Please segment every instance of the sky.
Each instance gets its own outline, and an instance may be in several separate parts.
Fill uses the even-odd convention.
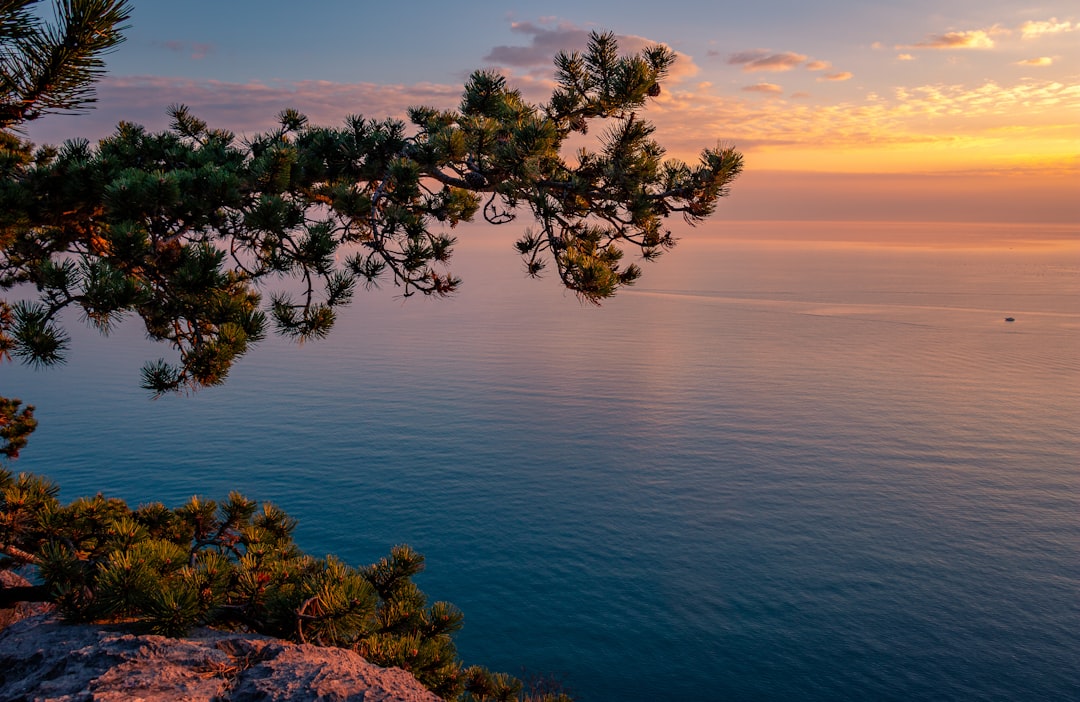
[[[542,104],[551,91],[553,54],[583,49],[590,30],[613,31],[626,51],[662,42],[680,55],[670,79],[646,112],[669,156],[693,162],[702,148],[732,144],[746,155],[746,170],[716,217],[737,220],[878,220],[1079,223],[1080,213],[1080,10],[1072,0],[1026,3],[1009,0],[818,0],[760,0],[742,3],[678,0],[630,5],[603,0],[440,3],[426,1],[371,3],[348,0],[310,0],[303,4],[258,0],[136,0],[126,40],[108,59],[108,74],[99,84],[97,109],[87,115],[47,117],[27,130],[33,141],[54,143],[70,137],[101,138],[121,119],[164,129],[168,104],[185,103],[213,126],[248,135],[270,128],[281,108],[295,107],[320,124],[338,124],[349,114],[402,117],[408,105],[456,106],[468,73],[481,67],[499,70],[532,101]]]

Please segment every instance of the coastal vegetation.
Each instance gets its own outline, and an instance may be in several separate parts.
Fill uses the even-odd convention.
[[[0,0],[0,288],[20,298],[0,301],[0,359],[45,366],[63,363],[70,343],[61,318],[71,310],[104,334],[127,317],[139,317],[148,337],[171,348],[174,358],[151,361],[142,368],[142,384],[152,395],[189,392],[225,382],[231,366],[270,331],[301,341],[325,337],[358,288],[389,281],[401,295],[451,296],[462,283],[449,269],[457,225],[480,214],[494,226],[526,219],[515,246],[530,277],[549,272],[584,301],[598,304],[643,274],[639,264],[623,262],[628,251],[649,262],[676,244],[664,221],[674,214],[693,224],[709,216],[742,168],[742,156],[732,147],[705,148],[696,165],[666,158],[642,112],[659,93],[676,55],[661,44],[623,56],[612,33],[593,33],[585,50],[555,56],[557,86],[545,104],[531,104],[498,73],[478,70],[466,83],[458,110],[411,107],[407,121],[350,116],[338,127],[314,126],[299,110],[283,109],[274,130],[245,139],[206,123],[181,104],[170,107],[171,128],[157,133],[125,121],[97,145],[76,138],[58,146],[35,146],[20,135],[21,125],[49,114],[88,109],[107,54],[120,43],[132,10],[127,0],[58,0],[53,24],[34,14],[36,0]],[[124,621],[172,636],[199,626],[236,627],[312,643],[353,648],[375,664],[405,668],[441,697],[480,700],[521,699],[523,684],[510,677],[461,664],[452,641],[463,615],[449,603],[429,601],[411,579],[423,569],[423,557],[401,545],[378,563],[361,568],[305,555],[293,542],[294,521],[278,508],[234,494],[220,503],[196,497],[173,510],[157,502],[136,507],[102,495],[61,504],[58,487],[47,478],[0,469],[0,568],[31,567],[39,584],[0,591],[3,600],[53,601],[63,616],[73,621]],[[0,398],[0,457],[15,460],[36,426],[33,407],[13,398]],[[571,149],[592,131],[596,145]],[[546,692],[531,699],[566,699]]]
[[[449,602],[430,602],[412,579],[424,569],[424,557],[405,545],[394,547],[388,556],[367,567],[353,568],[333,557],[315,558],[302,553],[292,539],[297,522],[271,503],[260,504],[234,493],[221,503],[196,497],[174,510],[155,502],[132,509],[124,501],[99,495],[61,504],[58,486],[44,477],[0,469],[0,568],[33,565],[41,584],[0,590],[0,608],[27,601],[52,601],[65,620],[127,622],[138,629],[169,636],[182,636],[198,625],[251,631],[305,643],[353,649],[374,665],[403,668],[441,698],[478,701],[522,699],[527,692],[521,680],[477,666],[466,667],[458,657],[452,635],[462,626],[463,614]],[[532,693],[525,698],[539,702],[564,702],[570,698],[560,693]]]
[[[239,141],[231,131],[211,127],[181,104],[170,107],[171,128],[158,134],[126,121],[96,145],[76,138],[58,146],[35,147],[16,134],[17,125],[56,110],[83,108],[98,65],[85,58],[65,63],[64,45],[84,46],[72,31],[56,31],[56,55],[22,38],[32,30],[7,31],[4,55],[26,54],[24,61],[4,61],[0,99],[0,289],[35,290],[33,298],[0,303],[0,352],[32,364],[62,363],[69,343],[59,315],[70,308],[105,334],[127,316],[139,317],[149,337],[172,348],[176,357],[148,362],[142,370],[142,385],[155,394],[189,391],[225,382],[230,367],[270,330],[300,341],[325,337],[334,325],[336,310],[351,301],[357,289],[388,281],[403,295],[451,296],[462,282],[448,269],[455,242],[454,228],[480,213],[493,225],[529,218],[515,244],[528,275],[539,277],[551,269],[560,283],[589,303],[599,303],[642,276],[641,266],[623,261],[628,250],[651,262],[677,243],[664,221],[674,214],[693,224],[709,216],[743,167],[740,153],[726,145],[703,149],[697,165],[666,158],[650,123],[639,115],[660,87],[677,56],[662,44],[621,56],[614,35],[593,33],[585,51],[555,56],[557,86],[545,104],[531,104],[498,73],[478,70],[467,80],[458,110],[412,107],[407,121],[350,116],[341,127],[314,126],[297,109],[282,110],[275,130]],[[114,22],[126,20],[126,3],[102,0],[64,0],[64,8],[102,7],[105,36],[119,40]],[[43,78],[24,87],[19,79],[41,53]],[[58,61],[77,75],[65,81],[48,75]],[[589,132],[598,132],[595,148],[571,149]],[[0,27],[31,22],[10,10]],[[79,88],[57,96],[45,88],[70,84]],[[90,13],[67,10],[73,19]]]

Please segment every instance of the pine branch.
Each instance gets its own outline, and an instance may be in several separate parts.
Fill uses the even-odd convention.
[[[36,556],[12,544],[4,544],[0,546],[0,552],[12,559],[18,563],[29,564],[36,564],[39,562]]]
[[[10,34],[0,34],[0,41],[7,45],[4,49],[4,60],[0,66],[0,128],[7,129],[26,121],[36,119],[49,112],[78,112],[86,109],[95,101],[93,83],[102,75],[104,68],[102,57],[123,41],[123,32],[130,14],[129,0],[57,0],[57,25],[47,25],[15,16],[8,26]]]
[[[350,117],[340,129],[313,126],[299,111],[283,111],[278,129],[238,144],[229,132],[211,129],[182,106],[171,106],[172,129],[156,134],[127,123],[96,147],[74,141],[34,163],[27,153],[13,182],[24,210],[0,219],[0,281],[34,283],[39,302],[19,307],[20,324],[0,328],[0,351],[30,361],[55,363],[63,359],[67,338],[53,320],[58,309],[75,304],[103,331],[128,312],[140,315],[150,338],[169,344],[177,359],[144,365],[142,385],[155,394],[192,391],[225,382],[232,364],[264,337],[268,312],[278,333],[302,342],[327,336],[359,281],[369,288],[388,278],[403,295],[451,296],[462,282],[446,269],[456,240],[445,231],[481,212],[490,224],[506,224],[528,211],[540,228],[520,250],[530,277],[553,265],[562,284],[588,303],[599,304],[639,278],[641,268],[620,261],[627,252],[650,262],[675,244],[662,221],[677,212],[691,225],[710,215],[741,169],[741,156],[729,147],[706,150],[695,167],[664,158],[650,123],[638,116],[675,59],[669,48],[658,46],[627,56],[619,55],[613,34],[592,34],[584,53],[556,57],[559,84],[547,106],[530,105],[500,74],[478,70],[466,82],[459,112],[418,107],[408,111],[417,133],[408,137],[404,122]],[[567,164],[562,152],[567,137],[597,119],[607,124],[596,152],[580,151],[576,165]],[[271,290],[263,312],[260,286],[282,276],[300,283],[296,298]],[[56,183],[81,183],[83,188],[59,188]],[[85,0],[114,5],[118,0]]]

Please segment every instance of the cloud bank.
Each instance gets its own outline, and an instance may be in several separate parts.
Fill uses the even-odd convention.
[[[1051,35],[1080,31],[1080,24],[1070,21],[1060,21],[1056,18],[1042,21],[1025,21],[1014,30],[996,24],[988,28],[958,31],[949,31],[931,35],[922,41],[912,44],[901,44],[896,46],[897,49],[994,49],[997,45],[995,37],[1008,37],[1018,33],[1023,40],[1032,40]]]
[[[742,87],[736,95],[719,93],[707,83],[664,92],[641,115],[657,125],[657,138],[673,156],[693,161],[702,148],[729,142],[750,153],[762,150],[814,150],[836,154],[846,149],[879,151],[883,164],[891,147],[942,147],[956,160],[962,147],[974,152],[995,145],[1017,151],[1017,144],[1045,141],[1059,144],[1058,153],[1067,153],[1080,137],[1080,127],[1072,117],[1080,108],[1080,83],[1027,79],[1010,84],[988,81],[976,87],[960,85],[920,85],[895,88],[889,96],[870,94],[861,99],[827,103],[784,99],[781,85],[765,82]],[[104,79],[98,87],[99,106],[85,116],[51,116],[28,125],[28,136],[37,143],[58,143],[69,137],[100,138],[112,133],[118,120],[140,123],[153,131],[168,127],[167,106],[183,102],[211,125],[249,136],[276,127],[276,114],[291,106],[307,114],[315,124],[340,125],[348,114],[360,114],[375,119],[404,118],[406,108],[415,104],[454,109],[460,101],[461,86],[435,84],[389,85],[311,81],[292,83],[233,83],[157,77],[127,77]]]

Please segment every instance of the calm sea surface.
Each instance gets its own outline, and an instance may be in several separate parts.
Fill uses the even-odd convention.
[[[940,247],[952,228],[908,224],[921,248],[851,243],[905,233],[844,225],[832,245],[764,239],[755,243],[691,237],[647,271],[640,285],[598,309],[582,306],[552,280],[526,281],[505,237],[464,236],[454,268],[466,282],[453,301],[401,300],[390,290],[361,294],[330,339],[300,348],[271,339],[241,362],[224,388],[150,402],[138,387],[139,366],[168,352],[148,345],[133,322],[106,340],[73,324],[75,342],[68,366],[43,373],[8,364],[0,368],[0,393],[37,404],[41,427],[15,468],[47,474],[60,483],[65,499],[100,491],[137,503],[158,500],[175,506],[194,493],[221,498],[231,489],[277,503],[302,520],[297,539],[312,554],[335,553],[358,566],[379,559],[396,543],[409,543],[427,556],[424,590],[461,607],[467,619],[458,644],[464,660],[521,675],[554,673],[581,700],[1080,700],[1080,252],[1075,231],[1054,230],[1057,245],[1031,245],[1041,232],[995,230],[1017,244],[982,248],[978,226],[958,246]]]

